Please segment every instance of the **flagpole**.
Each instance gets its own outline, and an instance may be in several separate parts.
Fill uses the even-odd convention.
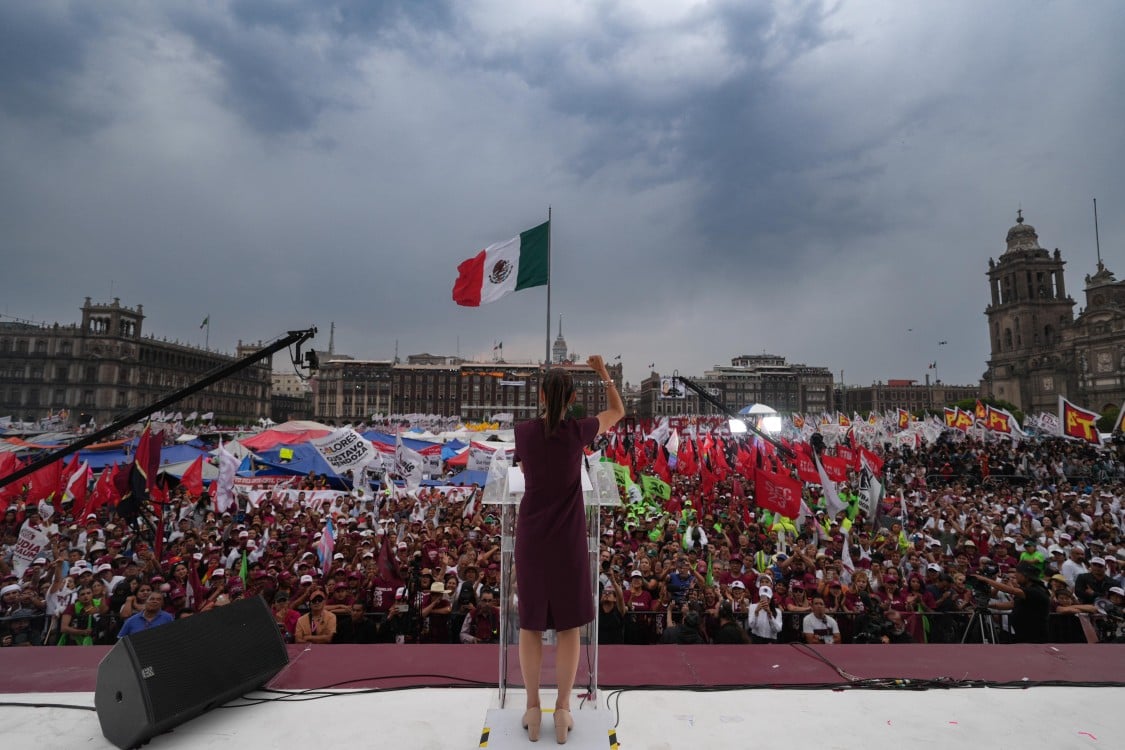
[[[549,205],[548,212],[547,264],[548,277],[547,288],[546,338],[544,369],[548,369],[550,365],[551,339],[550,340],[551,324],[551,229],[552,208]]]

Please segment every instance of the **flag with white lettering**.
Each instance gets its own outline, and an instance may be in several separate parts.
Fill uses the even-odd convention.
[[[376,452],[371,442],[351,428],[343,428],[334,431],[327,435],[310,441],[312,445],[337,475],[341,476],[350,471],[354,471],[374,460],[376,456]]]

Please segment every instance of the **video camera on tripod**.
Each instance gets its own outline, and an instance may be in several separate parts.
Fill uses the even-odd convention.
[[[980,610],[988,610],[992,597],[992,587],[985,581],[970,576],[965,580],[972,593],[974,608]],[[980,567],[979,575],[994,581],[999,572],[999,567],[994,563],[988,563]]]

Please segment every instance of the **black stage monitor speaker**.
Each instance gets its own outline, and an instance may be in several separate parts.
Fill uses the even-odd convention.
[[[278,627],[266,602],[260,597],[253,597],[122,638],[99,664],[95,695],[95,706],[104,736],[122,750],[137,747],[155,736],[265,684],[288,664],[288,655]]]

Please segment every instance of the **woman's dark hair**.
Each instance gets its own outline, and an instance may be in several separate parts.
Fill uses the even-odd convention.
[[[572,377],[568,372],[558,369],[551,369],[545,376],[542,385],[545,404],[544,422],[545,436],[549,437],[553,435],[561,420],[563,412],[575,391]]]

